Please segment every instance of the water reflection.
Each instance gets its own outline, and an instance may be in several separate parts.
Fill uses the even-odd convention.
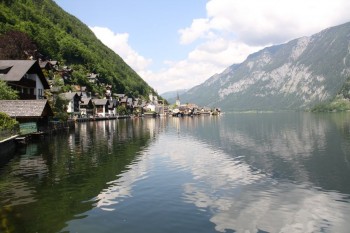
[[[199,208],[209,211],[213,216],[209,219],[216,225],[215,230],[222,232],[231,229],[237,232],[257,232],[261,230],[265,232],[321,232],[325,229],[330,232],[346,232],[348,227],[347,218],[350,214],[349,203],[338,202],[341,200],[346,200],[347,196],[334,192],[324,192],[316,189],[307,184],[299,185],[280,181],[254,170],[246,165],[231,161],[226,153],[217,152],[216,156],[211,156],[207,159],[198,158],[195,163],[185,164],[186,159],[174,157],[175,161],[185,166],[192,167],[192,172],[195,182],[184,184],[184,197],[185,201],[192,203]],[[202,145],[202,153],[211,153],[211,149],[204,150]]]
[[[271,114],[234,114],[221,117],[219,122],[214,121],[214,124],[211,119],[206,120],[206,127],[201,126],[191,129],[195,137],[207,144],[221,149],[233,157],[241,156],[241,160],[253,167],[259,169],[272,176],[278,179],[287,179],[296,183],[311,182],[314,186],[329,190],[337,190],[340,192],[350,194],[350,186],[346,177],[350,177],[350,168],[349,164],[350,154],[350,141],[346,130],[350,122],[350,114],[340,115],[335,114],[331,115],[321,115],[305,113],[275,113]]]
[[[132,187],[134,183],[140,180],[147,178],[147,173],[150,169],[147,163],[141,162],[137,160],[133,163],[127,166],[127,172],[118,175],[118,179],[108,182],[108,188],[104,189],[99,193],[95,199],[96,203],[96,207],[106,211],[111,211],[116,209],[115,205],[119,202],[118,200],[132,196]],[[142,160],[145,161],[144,154]]]
[[[315,120],[310,116],[290,120],[300,120],[299,124],[284,122],[280,125],[269,116],[269,120],[252,118],[246,116],[236,120],[235,124],[230,124],[224,120],[218,126],[220,134],[219,139],[211,140],[213,135],[206,135],[199,129],[191,128],[200,140],[197,144],[192,144],[197,140],[189,139],[190,143],[181,142],[181,153],[175,148],[168,148],[176,153],[170,155],[173,163],[190,170],[195,181],[184,185],[184,200],[212,213],[210,220],[215,223],[217,231],[233,230],[238,232],[347,232],[350,225],[346,222],[350,212],[348,195],[333,191],[324,191],[314,184],[315,170],[309,168],[305,158],[324,156],[333,156],[329,152],[335,149],[330,148],[329,135],[331,127],[330,122],[322,119]],[[347,181],[341,184],[347,189],[349,184]],[[290,166],[288,171],[279,170],[286,166]],[[184,122],[182,129],[186,129],[188,125]],[[298,175],[287,173],[295,170]],[[191,156],[183,151],[192,151]],[[286,172],[285,176],[275,174]],[[240,125],[238,121],[246,121]],[[223,150],[218,149],[218,143]],[[292,177],[289,181],[284,179]],[[343,171],[349,173],[349,169]]]
[[[0,170],[0,216],[1,220],[0,232],[58,232],[64,225],[67,220],[74,218],[74,215],[82,213],[94,207],[94,198],[102,190],[108,187],[108,182],[115,179],[115,176],[130,169],[129,165],[137,158],[137,153],[149,142],[149,136],[143,123],[134,121],[106,121],[104,122],[93,122],[78,124],[76,131],[64,132],[55,136],[30,144]]]
[[[16,157],[0,171],[0,217],[8,222],[9,228],[1,227],[12,232],[347,232],[350,226],[347,219],[350,214],[349,152],[350,148],[349,115],[336,116],[293,113],[275,114],[237,114],[214,117],[139,119],[78,124],[76,131],[56,136],[45,142],[34,144],[25,153]]]
[[[124,219],[122,223],[116,222],[108,229],[120,229],[139,232],[142,227],[132,226],[136,223],[130,220],[130,214],[134,215],[140,225],[144,225],[151,219],[161,215],[166,210],[152,206],[152,211],[147,209],[142,213],[135,212],[135,205],[145,199],[137,196],[157,196],[156,201],[160,206],[174,202],[176,197],[158,197],[156,193],[168,195],[176,190],[181,190],[181,199],[184,203],[193,205],[203,213],[207,213],[208,220],[214,224],[214,229],[199,227],[207,219],[200,215],[192,219],[191,225],[195,225],[198,232],[224,232],[230,230],[237,232],[346,232],[350,226],[347,221],[350,211],[348,200],[350,195],[336,191],[328,190],[324,187],[316,185],[312,176],[319,174],[307,166],[311,157],[327,156],[329,151],[329,132],[333,129],[328,121],[305,118],[292,118],[278,125],[274,119],[250,119],[245,116],[235,121],[247,121],[244,123],[232,125],[231,119],[205,118],[171,118],[162,127],[166,133],[159,133],[156,140],[141,152],[137,160],[129,166],[130,170],[122,174],[97,196],[96,208],[84,214],[85,219],[70,222],[68,230],[75,231],[81,229],[88,231],[92,228],[98,231],[104,228],[100,226],[91,226],[91,222],[98,222],[101,215],[106,219]],[[172,207],[172,216],[182,216],[177,218],[178,228],[170,229],[165,227],[171,222],[163,222],[150,230],[153,232],[174,232],[186,224],[186,220],[191,213],[182,213],[184,207],[179,208]],[[158,164],[168,171],[160,177],[153,174]],[[146,123],[149,131],[153,132],[157,121],[153,120]],[[157,191],[148,188],[150,182]],[[209,128],[210,135],[203,133]],[[100,211],[109,211],[108,216]],[[185,229],[180,232],[192,232]],[[182,180],[179,184],[174,180]],[[121,205],[121,201],[129,204]],[[290,167],[285,172],[284,167]],[[182,205],[179,201],[176,205]]]

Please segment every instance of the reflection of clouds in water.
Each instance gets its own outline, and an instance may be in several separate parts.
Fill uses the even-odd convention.
[[[182,141],[180,145],[174,144],[167,144],[167,148],[168,154],[165,154],[172,159],[172,164],[191,170],[194,179],[201,179],[204,174],[211,173],[213,176],[208,176],[206,182],[215,187],[220,187],[232,181],[234,185],[248,184],[256,180],[261,179],[262,174],[252,171],[250,167],[240,161],[235,161],[230,157],[221,153],[213,151],[211,148],[206,148],[207,146],[201,143],[196,143],[195,139],[189,139]]]
[[[245,150],[248,155],[253,154],[252,159],[261,166],[260,168],[266,171],[273,172],[276,165],[274,157],[281,158],[288,164],[288,168],[293,171],[293,175],[300,181],[309,181],[309,173],[304,166],[303,159],[308,159],[316,152],[325,150],[327,140],[326,136],[329,130],[330,125],[325,121],[321,120],[317,120],[311,117],[304,117],[297,128],[294,124],[274,124],[270,121],[265,121],[253,124],[254,132],[249,127],[248,129],[237,127],[233,129],[228,127],[222,127],[220,130],[220,136],[221,142],[227,150],[232,151],[239,149]],[[276,172],[283,172],[282,170]]]
[[[264,138],[264,142],[254,138],[253,139],[250,131],[245,132],[237,129],[233,130],[227,130],[223,127],[220,132],[220,138],[225,141],[225,144],[232,147],[236,145],[256,152],[260,154],[272,153],[285,159],[292,160],[295,155],[309,157],[316,148],[321,149],[325,147],[326,143],[326,136],[327,126],[319,122],[312,122],[306,121],[303,126],[297,129],[286,128],[282,128],[279,130],[273,130],[271,129],[267,132],[259,132],[266,135],[261,137]]]
[[[216,151],[203,144],[187,138],[178,144],[170,143],[167,148],[168,154],[162,154],[170,157],[173,166],[179,166],[183,169],[189,170],[193,176],[194,182],[184,184],[184,200],[202,209],[211,211],[212,216],[210,220],[216,225],[216,230],[224,232],[227,228],[239,232],[257,232],[261,230],[269,232],[317,232],[321,231],[328,232],[346,232],[350,226],[347,222],[346,216],[350,216],[350,209],[337,200],[343,200],[341,194],[331,192],[327,193],[307,187],[300,186],[290,183],[282,184],[253,169],[244,163],[237,161],[220,151]]]
[[[243,190],[237,195],[230,193],[224,193],[222,197],[212,196],[210,191],[211,187],[199,188],[195,186],[185,187],[186,199],[193,202],[198,208],[207,208],[211,210],[213,215],[211,221],[216,224],[216,230],[223,232],[227,229],[231,229],[240,232],[257,232],[259,230],[270,232],[319,232],[323,229],[328,229],[324,232],[346,232],[349,226],[346,220],[350,213],[350,211],[342,206],[341,202],[334,201],[341,198],[340,194],[332,193],[323,193],[312,190],[301,189],[301,187],[290,185],[285,186],[281,185],[275,185],[275,187],[269,187],[268,184],[264,187],[267,191],[255,189],[255,183],[241,188]]]
[[[117,179],[107,183],[108,187],[100,192],[95,199],[97,200],[96,206],[102,210],[109,211],[115,210],[115,205],[119,202],[124,198],[132,196],[132,190],[134,183],[140,180],[148,178],[148,172],[152,170],[152,164],[150,164],[150,160],[148,157],[150,152],[146,149],[138,153],[139,154],[132,163],[125,168],[125,172],[119,174]],[[140,124],[143,122],[135,120],[131,122],[127,121],[123,122],[121,121],[117,121],[120,125],[117,127],[113,124],[109,126],[111,132],[114,132],[118,127],[118,140],[121,141],[128,139],[138,134],[138,131],[134,131],[132,127],[133,123],[138,128],[142,127],[146,127],[149,133],[151,138],[157,133],[158,127],[154,119],[146,119],[145,123],[144,125]],[[113,137],[113,133],[111,133],[111,137]],[[136,136],[141,138],[141,135]],[[112,138],[110,141],[113,142]]]
[[[115,180],[108,183],[109,187],[101,191],[96,198],[97,201],[96,205],[97,207],[107,211],[112,211],[116,208],[112,207],[119,202],[118,199],[126,197],[131,197],[132,188],[134,183],[140,180],[147,178],[147,173],[150,169],[149,165],[146,158],[144,158],[148,156],[145,153],[142,160],[136,161],[125,168],[127,171],[117,176],[120,177]]]

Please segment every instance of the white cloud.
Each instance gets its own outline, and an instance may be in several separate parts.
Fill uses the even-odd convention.
[[[220,72],[214,64],[203,62],[195,62],[188,59],[179,61],[175,62],[166,62],[171,65],[164,69],[158,72],[145,72],[140,75],[159,93],[162,93],[166,91],[179,89],[184,88],[190,88],[202,82],[213,74],[213,72]]]
[[[181,61],[164,61],[165,68],[159,71],[153,71],[148,68],[153,61],[144,57],[131,48],[128,41],[129,37],[128,33],[117,34],[106,28],[93,27],[91,28],[100,40],[116,52],[150,85],[159,93],[179,89],[190,88],[203,82],[213,75],[222,71],[232,64],[243,62],[248,55],[264,47],[285,42],[299,37],[311,35],[331,26],[337,25],[350,20],[348,12],[350,8],[350,1],[344,0],[305,0],[247,0],[243,1],[233,0],[209,0],[206,5],[207,17],[203,18],[193,19],[192,24],[187,27],[178,30],[179,36],[179,45],[188,46],[195,43],[198,45]]]
[[[133,50],[129,43],[129,34],[126,33],[118,34],[107,28],[101,27],[90,27],[95,34],[103,43],[114,51],[119,55],[151,86],[160,93],[170,90],[174,90],[182,88],[190,88],[201,83],[214,74],[221,71],[231,64],[230,53],[240,53],[238,48],[233,48],[229,41],[220,38],[214,39],[205,43],[194,50],[188,55],[187,59],[179,61],[165,62],[164,63],[167,67],[157,72],[150,71],[149,66],[153,60],[147,59]],[[219,58],[220,62],[216,62]]]
[[[333,1],[325,0],[310,0],[306,1],[302,0],[247,0],[243,1],[233,0],[210,0],[207,4],[207,19],[195,19],[190,27],[179,30],[182,43],[190,43],[201,38],[205,38],[209,35],[224,36],[230,35],[239,41],[251,45],[257,45],[264,46],[268,44],[281,43],[294,38],[315,33],[327,27],[342,23],[350,19],[347,11],[350,6],[350,2],[345,0],[337,0]]]
[[[223,70],[234,63],[240,63],[250,54],[266,46],[283,43],[292,39],[313,34],[318,32],[328,27],[336,25],[350,20],[350,17],[347,11],[350,9],[350,2],[345,0],[337,0],[333,1],[325,0],[310,0],[306,1],[302,0],[247,0],[243,1],[233,0],[209,0],[206,6],[207,12],[207,18],[194,19],[192,23],[189,27],[178,30],[180,37],[180,43],[186,45],[196,42],[202,43],[190,52],[186,60],[180,63],[185,65],[180,65],[175,63],[175,68],[183,70],[177,70],[177,75],[183,73],[191,79],[182,78],[181,86],[177,86],[173,87],[169,86],[164,88],[171,90],[191,87],[200,84],[214,74]],[[171,72],[166,71],[162,73],[164,80],[175,78]],[[196,67],[201,67],[201,69],[196,69]]]
[[[131,66],[136,72],[140,72],[146,69],[153,61],[144,57],[139,54],[133,49],[131,47],[128,43],[129,35],[128,33],[116,34],[111,30],[107,28],[103,27],[90,27],[90,28],[101,42],[103,43],[123,58],[127,64]]]
[[[180,29],[179,32],[181,35],[181,36],[180,40],[181,44],[187,44],[191,43],[198,38],[205,35],[209,30],[209,25],[208,27],[209,19],[194,19],[190,28]]]

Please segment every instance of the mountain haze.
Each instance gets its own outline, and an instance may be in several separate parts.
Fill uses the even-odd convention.
[[[293,40],[288,43],[265,48],[258,52],[250,55],[243,63],[230,66],[223,73],[214,75],[203,83],[191,89],[180,97],[181,102],[193,102],[203,106],[221,107],[224,111],[261,110],[289,110],[306,109],[334,97],[350,75],[350,22],[342,25],[326,29],[310,37],[304,37]]]
[[[176,100],[177,96],[177,95],[181,95],[187,91],[189,89],[179,89],[181,90],[173,91],[169,91],[161,94],[162,97],[168,100],[169,99],[174,100],[172,99]]]

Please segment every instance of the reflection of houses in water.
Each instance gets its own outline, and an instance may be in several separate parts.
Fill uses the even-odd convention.
[[[18,175],[27,177],[34,176],[38,178],[39,176],[39,179],[45,177],[49,170],[48,165],[47,167],[47,162],[41,154],[39,156],[38,153],[39,149],[38,148],[38,144],[33,143],[29,143],[31,144],[26,145],[25,152],[26,153],[22,154],[20,160],[18,164],[18,168],[14,169],[16,170],[16,175]]]
[[[116,122],[114,121],[105,121],[105,136],[107,140],[107,143],[108,153],[112,153],[113,149],[113,144],[117,129],[116,126]]]
[[[157,120],[153,118],[148,118],[150,119],[145,119],[146,121],[146,126],[150,134],[150,137],[153,138],[155,137],[156,129],[156,122]]]
[[[180,124],[180,118],[172,117],[174,118],[171,118],[172,123],[173,123],[175,128],[176,128],[177,133],[180,133],[181,130],[179,129],[181,129]]]

